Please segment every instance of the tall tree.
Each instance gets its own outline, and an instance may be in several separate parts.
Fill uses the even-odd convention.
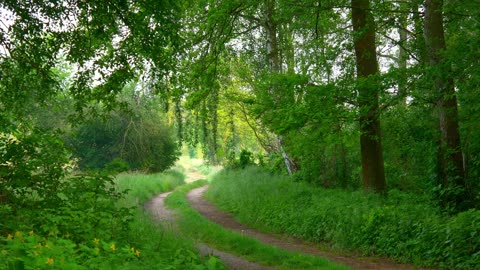
[[[404,75],[401,75],[407,70],[408,53],[406,49],[407,37],[408,32],[407,31],[407,14],[400,14],[398,20],[399,47],[398,57],[397,61],[398,67],[401,73],[398,83],[398,94],[402,99],[403,106],[407,104],[407,92],[406,79]],[[404,4],[400,3],[400,8],[403,8]]]
[[[280,74],[282,70],[280,60],[280,56],[277,33],[278,35],[278,27],[277,23],[274,18],[276,8],[275,4],[276,0],[266,0],[265,3],[265,26],[264,24],[266,39],[266,57],[268,65],[268,69],[271,75]],[[289,155],[284,148],[284,142],[281,134],[277,136],[277,139],[288,173],[291,174],[298,170],[298,167],[293,160]],[[282,99],[279,95],[278,91],[276,91],[275,87],[271,87],[270,91],[273,98],[277,104],[281,102]]]
[[[369,0],[352,0],[352,21],[354,33],[354,44],[356,59],[357,76],[358,102],[360,113],[360,129],[361,133],[360,138],[363,185],[366,190],[372,190],[376,192],[386,192],[386,184],[382,151],[381,136],[379,114],[379,85],[375,78],[379,71],[376,53],[375,40],[375,24],[371,13]]]
[[[440,174],[439,176],[442,186],[447,187],[453,184],[459,187],[465,187],[465,178],[460,140],[458,117],[458,108],[456,95],[453,78],[450,77],[451,69],[451,65],[446,59],[444,54],[447,49],[443,24],[443,0],[425,0],[425,6],[424,29],[424,36],[433,83],[437,98],[436,103],[441,136],[440,140],[439,153],[440,160],[439,164]]]

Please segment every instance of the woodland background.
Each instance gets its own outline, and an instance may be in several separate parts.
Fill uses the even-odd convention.
[[[214,0],[19,1],[3,0],[0,4],[0,217],[0,234],[6,239],[13,239],[16,232],[26,232],[35,228],[35,235],[75,235],[61,243],[77,254],[78,244],[92,238],[105,240],[106,249],[115,250],[108,241],[127,242],[119,231],[128,231],[132,208],[119,211],[117,202],[126,192],[115,189],[112,175],[122,171],[162,172],[171,167],[183,151],[193,157],[202,157],[211,164],[235,169],[255,164],[273,173],[290,175],[289,179],[311,187],[350,191],[362,190],[387,199],[393,192],[427,200],[433,211],[447,220],[466,213],[472,217],[464,220],[474,231],[480,223],[467,223],[479,220],[480,154],[480,2],[476,0],[389,1],[385,0],[303,0],[226,1]],[[470,256],[480,257],[478,232],[468,237]],[[125,248],[125,256],[135,257],[135,249]],[[84,245],[87,252],[95,252],[95,246]],[[74,224],[90,224],[80,231]],[[78,220],[68,213],[81,213]]]

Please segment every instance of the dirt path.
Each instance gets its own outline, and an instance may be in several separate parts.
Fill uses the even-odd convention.
[[[410,265],[398,264],[385,259],[360,257],[362,258],[342,256],[333,253],[320,250],[316,245],[303,242],[297,239],[286,237],[281,238],[275,235],[264,233],[257,231],[237,222],[232,215],[221,211],[215,206],[205,200],[202,195],[207,188],[206,186],[191,190],[187,195],[187,198],[193,208],[212,221],[218,223],[224,227],[232,229],[250,237],[255,238],[266,244],[276,246],[283,249],[324,257],[341,264],[347,265],[355,269],[364,270],[405,270],[420,269]]]
[[[220,258],[220,259],[229,269],[236,270],[246,269],[253,270],[269,270],[275,268],[268,267],[255,263],[249,261],[241,257],[214,249],[202,243],[197,243],[195,246],[200,252],[202,256],[212,255]],[[164,200],[171,192],[163,193],[156,196],[144,204],[144,208],[149,212],[155,221],[161,223],[164,227],[164,228],[173,230],[174,232],[178,232],[176,225],[176,215],[175,211],[168,209],[165,205]]]

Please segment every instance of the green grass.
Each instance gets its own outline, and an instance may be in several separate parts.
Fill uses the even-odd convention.
[[[128,190],[127,198],[126,199],[129,203],[129,205],[140,205],[144,203],[155,195],[164,192],[171,191],[176,187],[183,184],[185,177],[183,173],[174,170],[170,170],[163,173],[150,174],[136,173],[123,173],[117,176],[115,181],[117,186],[120,190]]]
[[[123,204],[138,207],[131,225],[129,233],[127,237],[132,245],[141,252],[140,260],[128,262],[118,268],[123,269],[219,269],[224,269],[218,259],[212,257],[204,259],[200,257],[193,247],[193,242],[174,234],[170,231],[164,229],[159,225],[154,223],[149,215],[142,210],[143,203],[155,195],[164,192],[170,191],[176,187],[183,184],[184,175],[176,171],[168,171],[164,173],[147,175],[139,173],[120,174],[116,179],[116,184],[120,189],[129,191]]]
[[[171,195],[167,197],[166,204],[180,212],[181,216],[179,223],[181,231],[188,237],[207,244],[218,249],[247,258],[248,260],[258,262],[265,265],[275,266],[281,269],[349,269],[349,268],[337,265],[322,258],[282,250],[271,246],[265,245],[256,240],[243,236],[240,234],[224,228],[214,223],[209,221],[190,207],[188,202],[185,197],[187,192],[192,189],[206,184],[206,181],[198,181],[187,185],[179,187]]]
[[[471,210],[452,216],[445,215],[426,197],[392,190],[386,198],[372,194],[367,195],[361,191],[352,192],[336,189],[326,189],[312,186],[302,182],[294,182],[290,177],[273,175],[260,169],[252,167],[241,171],[223,171],[215,176],[206,194],[208,199],[224,210],[232,213],[242,222],[265,231],[288,234],[311,241],[327,243],[336,249],[355,251],[368,255],[388,256],[402,262],[412,262],[416,264],[451,269],[475,269],[480,263],[480,210]]]

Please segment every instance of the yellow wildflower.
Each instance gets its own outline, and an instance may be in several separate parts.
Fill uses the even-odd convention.
[[[16,231],[15,233],[15,237],[21,237],[23,234],[23,232],[21,231]]]
[[[34,235],[34,231],[32,229],[29,233],[30,236],[33,236]]]
[[[98,238],[94,238],[93,242],[96,244],[98,244],[100,240]]]
[[[37,247],[40,248],[42,248],[43,247],[41,243],[38,243]]]
[[[7,237],[8,239],[12,239],[13,238],[12,234],[8,234]]]
[[[51,265],[55,264],[54,263],[54,259],[53,258],[49,258],[46,260],[46,264]]]
[[[116,247],[114,243],[112,245],[111,243],[110,249],[111,247],[112,251],[115,251],[116,249]]]
[[[40,254],[36,251],[33,252],[34,256],[38,256]]]
[[[136,250],[135,253],[136,256],[139,257],[141,252],[138,250]]]
[[[135,252],[135,250],[133,246],[132,248],[131,246],[130,251]]]

